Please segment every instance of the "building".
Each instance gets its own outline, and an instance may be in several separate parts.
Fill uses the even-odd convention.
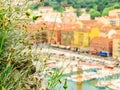
[[[41,13],[44,13],[53,12],[53,7],[49,6],[43,6],[39,7],[38,11]]]
[[[85,50],[89,48],[90,44],[90,40],[91,40],[95,37],[100,35],[99,29],[97,27],[91,28],[83,27],[85,28],[79,28],[75,30],[74,31],[73,42],[72,47],[82,50]]]
[[[105,25],[117,26],[118,25],[117,16],[104,16],[100,17],[96,17],[95,20],[97,20],[99,22],[103,23]]]
[[[120,11],[118,11],[117,14],[117,25],[120,26]]]
[[[114,28],[119,35],[120,33],[120,24],[119,26],[115,26]]]
[[[65,7],[65,12],[74,12],[76,10],[72,7]]]
[[[76,24],[72,23],[65,23],[67,24],[63,24],[63,29],[61,31],[61,45],[70,46],[72,46],[73,38],[73,34],[74,30],[76,30],[77,29]]]
[[[84,13],[86,13],[86,8],[80,8],[80,11]]]
[[[28,27],[26,27],[28,35],[30,39],[30,43],[34,43],[47,42],[47,31],[46,33],[47,28],[45,22],[39,22],[41,23],[30,24],[26,26]]]
[[[118,14],[119,11],[120,13],[120,9],[114,9],[110,11],[109,10],[109,15],[107,16],[117,16]]]
[[[82,28],[86,27],[89,28],[93,27],[97,24],[98,24],[97,20],[82,20],[78,21],[81,22],[82,27],[81,25]]]
[[[109,11],[109,16],[116,16],[116,25],[119,26],[120,24],[120,9],[116,9]]]
[[[114,34],[113,37],[113,58],[120,58],[120,34]]]
[[[82,29],[84,28],[82,28],[74,31],[73,42],[72,47],[80,49],[84,49],[89,47],[89,30],[91,29],[87,28]]]
[[[61,13],[61,18],[63,23],[72,23],[76,22],[77,18],[77,16],[75,12],[75,9],[72,7],[66,7],[64,12]]]
[[[99,27],[99,23],[95,20],[81,20],[78,22],[76,23],[79,24],[77,29],[75,31],[74,29],[73,42],[72,47],[81,51],[81,50],[85,51],[83,50],[88,50],[90,45],[90,40],[94,38],[95,37],[100,35]]]
[[[52,22],[62,23],[61,14],[62,13],[58,12],[52,11],[54,12],[42,13],[42,17],[43,21]]]
[[[82,13],[81,17],[80,15],[78,19],[79,20],[91,20],[90,14],[86,13]]]
[[[48,43],[55,44],[60,44],[61,40],[61,31],[62,27],[60,23],[52,22],[48,22],[47,25],[48,29],[47,30],[47,37]]]
[[[98,54],[102,55],[99,53],[103,52],[107,55],[104,56],[107,56],[111,54],[112,52],[112,39],[110,39],[106,37],[96,37],[92,39],[90,43],[90,52],[93,54]]]
[[[117,26],[117,16],[107,16],[105,17],[108,21],[108,24],[113,26]]]
[[[100,36],[103,37],[108,37],[108,33],[115,28],[112,27],[114,26],[108,25],[103,25],[102,27],[101,25],[100,32]]]

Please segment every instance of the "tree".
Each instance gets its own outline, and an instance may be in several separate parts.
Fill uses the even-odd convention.
[[[93,18],[97,17],[101,16],[100,12],[96,11],[95,9],[91,9],[89,13],[90,13],[92,19],[95,19]]]
[[[64,11],[64,7],[62,6],[58,7],[57,6],[57,11],[62,12]]]
[[[97,11],[101,12],[101,14],[105,6],[101,3],[97,5]]]
[[[49,2],[44,2],[44,6],[50,6]]]
[[[117,3],[113,5],[113,8],[117,9],[120,8],[120,4],[118,3]]]
[[[90,8],[87,7],[86,10],[87,14],[90,10]]]
[[[83,13],[80,9],[76,9],[75,12],[76,13],[78,17]]]
[[[110,8],[104,8],[103,12],[102,13],[103,16],[108,16],[110,10],[115,9],[112,7],[108,7]]]

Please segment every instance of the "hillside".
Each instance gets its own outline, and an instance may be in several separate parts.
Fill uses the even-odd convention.
[[[63,12],[65,7],[67,7],[71,6],[77,9],[78,11],[80,7],[81,8],[86,8],[86,11],[91,14],[91,18],[94,18],[96,16],[103,16],[108,15],[109,10],[115,9],[116,8],[120,8],[120,0],[45,0],[44,3],[40,4],[42,3],[38,3],[36,4],[31,6],[32,9],[37,9],[38,7],[43,5],[44,6],[51,6],[55,9],[54,10],[60,11],[58,12]],[[82,12],[78,12],[80,13]],[[79,15],[81,14],[77,14]]]

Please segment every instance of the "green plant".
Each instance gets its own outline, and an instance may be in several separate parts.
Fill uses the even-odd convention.
[[[65,79],[65,82],[63,88],[66,90],[68,87],[67,83],[67,79]]]
[[[27,26],[30,23],[28,22],[32,23],[39,17],[37,16],[33,16],[32,18],[30,17],[31,13],[28,10],[28,6],[30,5],[31,1],[32,0],[25,0],[25,2],[21,2],[22,4],[23,5],[19,5],[19,2],[15,3],[11,1],[13,0],[2,0],[4,1],[0,1],[0,43],[0,90],[24,90],[28,89],[33,90],[39,90],[43,88],[43,86],[42,82],[46,81],[44,80],[44,74],[41,73],[44,72],[46,68],[46,62],[50,57],[51,56],[47,53],[45,53],[39,52],[41,53],[36,53],[36,50],[41,50],[41,48],[35,48],[31,45],[29,43],[29,38],[26,32]],[[36,73],[40,71],[41,76],[43,76],[43,78],[41,79],[39,79],[39,75]],[[38,68],[37,66],[34,62],[39,62],[41,66]],[[61,72],[59,75],[59,79],[61,78],[62,74]],[[56,83],[59,81],[53,80],[54,83]],[[55,84],[51,86],[49,87],[54,87]],[[37,72],[36,69],[37,67],[38,69],[37,68]],[[58,71],[55,72],[58,73]],[[37,75],[38,77],[35,76]],[[45,88],[47,87],[46,85]]]
[[[75,12],[78,17],[83,13],[80,9],[76,9],[76,11]]]
[[[61,69],[57,69],[55,72],[50,75],[50,79],[48,81],[48,88],[49,86],[50,90],[54,90],[54,87],[59,83],[56,81],[60,81],[60,79],[61,79],[63,74],[63,70]]]

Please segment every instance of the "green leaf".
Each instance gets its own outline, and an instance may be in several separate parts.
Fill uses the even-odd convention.
[[[28,16],[28,18],[31,14],[31,10],[29,9],[25,12],[26,16]]]
[[[6,90],[5,87],[2,86],[2,90]]]
[[[1,81],[11,70],[12,68],[12,66],[9,66],[1,73],[0,78]]]
[[[39,16],[33,16],[33,21],[38,19]]]
[[[63,88],[66,90],[68,87],[67,83],[67,79],[65,79],[65,82]]]
[[[44,2],[44,0],[40,0],[40,2]]]

